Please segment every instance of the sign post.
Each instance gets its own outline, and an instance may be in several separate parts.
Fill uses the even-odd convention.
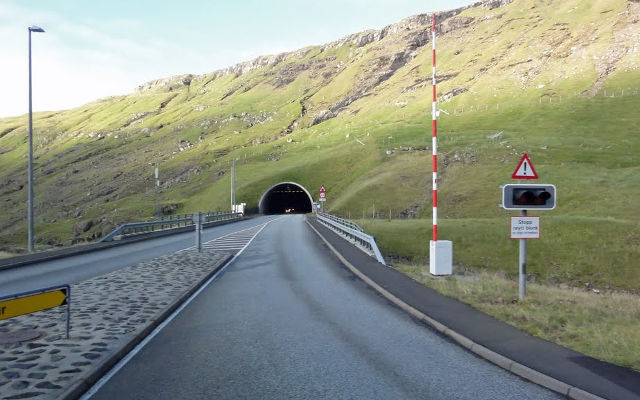
[[[507,210],[520,210],[520,216],[511,217],[511,239],[519,239],[519,299],[523,300],[526,295],[527,239],[540,239],[540,222],[539,217],[527,217],[527,210],[554,210],[556,205],[556,189],[554,185],[546,184],[507,184],[502,187],[502,207]],[[525,152],[512,175],[512,179],[538,179],[538,175],[528,155]]]
[[[159,171],[158,167],[155,167],[155,174],[154,174],[156,182],[155,189],[155,214],[158,219],[161,217],[161,209],[159,205],[159,194],[160,186],[159,175]]]
[[[319,201],[321,202],[322,206],[322,211],[324,211],[324,202],[326,202],[326,189],[324,185],[321,185],[320,189],[319,190]]]
[[[519,299],[522,300],[526,297],[526,281],[527,277],[526,272],[527,248],[527,238],[523,238],[519,240]],[[526,210],[521,210],[521,214],[524,218],[528,215]]]

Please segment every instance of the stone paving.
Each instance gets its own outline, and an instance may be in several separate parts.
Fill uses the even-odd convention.
[[[230,253],[188,250],[154,259],[76,284],[71,284],[70,307],[71,323],[70,338],[66,339],[67,306],[60,307],[0,321],[0,400],[25,399],[56,399],[65,394],[70,387],[97,370],[102,364],[152,325],[167,309],[221,266],[230,258]],[[6,343],[19,336],[24,336],[22,343]]]

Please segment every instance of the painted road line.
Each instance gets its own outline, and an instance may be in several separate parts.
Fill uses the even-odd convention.
[[[234,232],[207,242],[202,247],[209,250],[214,250],[235,252],[241,250],[246,244],[249,241],[253,238],[256,232],[262,229],[262,225],[249,228],[240,231]]]

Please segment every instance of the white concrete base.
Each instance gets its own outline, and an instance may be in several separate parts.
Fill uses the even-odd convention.
[[[430,273],[433,275],[452,275],[452,242],[445,240],[439,240],[435,242],[431,239],[430,244]]]

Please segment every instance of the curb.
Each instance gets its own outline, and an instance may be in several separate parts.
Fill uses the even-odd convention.
[[[434,329],[480,357],[522,378],[532,382],[572,399],[579,400],[607,400],[590,393],[532,369],[510,359],[487,348],[454,331],[404,302],[393,294],[382,287],[360,271],[338,252],[322,234],[306,220],[309,226],[336,256],[353,274],[394,304],[406,312]]]
[[[99,363],[91,370],[87,371],[70,384],[61,394],[57,396],[57,400],[75,400],[79,398],[96,383],[123,358],[130,352],[152,332],[156,328],[188,299],[206,282],[221,269],[226,266],[233,257],[230,253],[220,264],[199,281],[193,285],[176,300],[155,317],[143,328],[137,332],[131,334],[131,337],[122,346],[118,348]]]

